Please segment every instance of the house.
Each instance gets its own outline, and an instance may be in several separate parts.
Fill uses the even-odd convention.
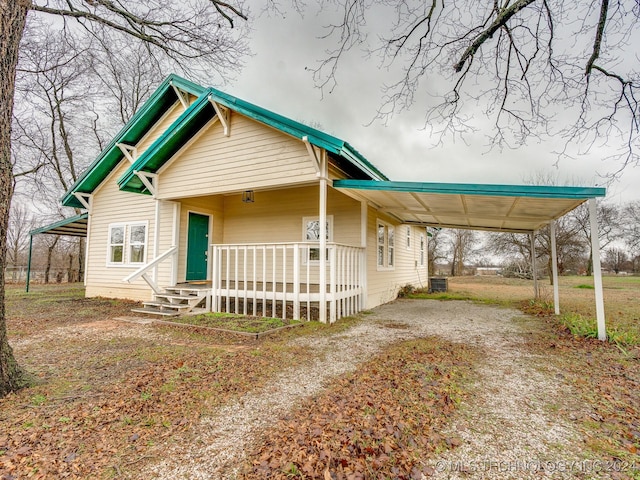
[[[604,195],[604,189],[576,187],[552,187],[392,182],[345,141],[212,88],[205,88],[171,74],[62,198],[63,205],[87,210],[74,221],[82,221],[87,237],[85,295],[135,299],[145,302],[147,309],[167,314],[188,311],[198,306],[211,310],[295,318],[317,318],[331,321],[393,300],[402,285],[427,286],[427,225],[530,232],[547,224],[589,199]],[[72,225],[58,222],[57,228]]]

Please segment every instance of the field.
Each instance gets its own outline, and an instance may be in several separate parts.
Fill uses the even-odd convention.
[[[532,305],[533,291],[533,281],[485,276],[452,277],[448,279],[449,291],[446,295],[428,295],[427,298],[439,297],[467,298],[483,302],[517,306],[530,313],[552,314],[553,310],[553,288],[546,279],[539,282],[540,301]],[[603,281],[603,289],[607,327],[607,331],[612,339],[623,344],[640,344],[640,277],[624,276],[604,276]],[[596,336],[595,306],[595,296],[592,277],[570,276],[559,278],[560,321],[577,334],[585,336]]]

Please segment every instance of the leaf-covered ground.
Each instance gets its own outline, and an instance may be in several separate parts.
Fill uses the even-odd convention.
[[[452,430],[459,414],[486,407],[474,392],[480,366],[487,366],[486,351],[473,342],[496,334],[487,328],[489,316],[498,327],[502,320],[499,309],[457,302],[446,325],[432,313],[445,310],[427,301],[412,306],[416,319],[396,318],[409,301],[386,306],[356,320],[345,319],[330,328],[312,322],[261,341],[207,334],[182,329],[109,321],[130,312],[131,303],[102,299],[83,299],[81,288],[70,291],[58,285],[48,292],[25,295],[16,289],[8,291],[9,337],[20,363],[36,377],[35,385],[0,400],[0,479],[27,478],[143,478],[144,465],[157,461],[178,438],[193,439],[195,448],[202,417],[208,418],[217,408],[274,388],[270,383],[285,367],[302,372],[328,352],[311,350],[292,341],[308,335],[339,345],[355,323],[380,322],[387,328],[410,328],[411,336],[428,335],[423,338],[393,344],[357,366],[353,372],[334,378],[320,393],[302,400],[294,410],[277,412],[283,416],[257,439],[242,472],[246,478],[415,478],[440,474],[432,469],[437,459],[465,452],[467,437],[481,432]],[[563,330],[555,319],[526,317],[520,326],[510,325],[492,348],[514,348],[522,360],[536,358],[534,369],[572,394],[546,403],[545,418],[567,422],[580,435],[570,447],[585,458],[637,466],[620,472],[606,471],[594,478],[640,479],[640,349],[578,338]],[[476,446],[494,440],[479,437]],[[514,363],[511,374],[516,375],[520,367]]]
[[[593,457],[635,466],[635,470],[628,469],[615,478],[640,478],[640,346],[622,347],[592,339],[587,339],[572,335],[566,328],[557,325],[553,319],[547,319],[549,327],[545,334],[531,338],[527,345],[532,352],[546,356],[551,364],[562,371],[560,380],[567,382],[580,394],[580,398],[574,399],[570,405],[580,402],[584,407],[577,414],[566,406],[562,406],[564,415],[569,416],[577,423],[584,436],[586,446]]]
[[[436,451],[459,443],[458,438],[444,438],[438,433],[463,396],[461,386],[471,375],[476,353],[472,348],[431,338],[399,343],[358,367],[356,371],[331,383],[324,393],[308,400],[267,432],[250,455],[243,477],[251,479],[300,477],[304,478],[349,479],[372,478],[421,478],[421,474],[432,475],[434,469],[424,462]]]

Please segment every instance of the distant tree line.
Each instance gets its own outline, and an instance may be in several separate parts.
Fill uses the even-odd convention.
[[[455,276],[473,273],[473,267],[492,266],[497,263],[501,266],[503,275],[527,278],[532,278],[532,248],[530,236],[526,234],[510,233],[483,233],[469,230],[451,229],[430,229],[429,248],[429,271]],[[617,206],[602,200],[597,206],[598,228],[602,267],[612,273],[640,274],[640,201],[633,201]],[[593,270],[591,251],[591,234],[588,207],[585,203],[556,222],[556,243],[559,274],[578,274],[591,275]],[[545,227],[534,235],[536,263],[540,277],[551,273],[551,248],[550,227]]]

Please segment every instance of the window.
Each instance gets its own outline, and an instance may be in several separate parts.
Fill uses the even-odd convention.
[[[320,222],[318,217],[303,217],[303,239],[307,242],[319,242],[320,238]],[[332,241],[333,221],[333,216],[327,216],[326,223],[326,241]],[[308,260],[313,261],[320,261],[319,248],[309,248]],[[329,255],[327,250],[326,258],[328,259]]]
[[[394,268],[395,252],[395,238],[394,240],[395,230],[393,226],[380,221],[378,221],[377,226],[377,265],[379,269],[384,268]]]
[[[109,226],[109,235],[108,264],[115,265],[144,264],[146,257],[146,248],[147,224],[139,222],[121,224],[113,224]]]
[[[424,267],[425,261],[425,247],[426,247],[424,234],[420,234],[420,265]]]
[[[406,245],[407,249],[410,249],[411,247],[411,228],[412,227],[408,226],[406,228]]]
[[[117,263],[121,264],[124,263],[124,226],[110,226],[109,245],[109,263]]]

